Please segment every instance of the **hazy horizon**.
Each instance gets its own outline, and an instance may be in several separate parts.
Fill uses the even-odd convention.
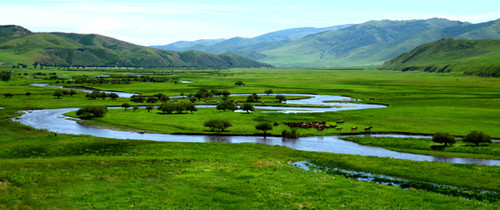
[[[206,2],[201,0],[175,1],[166,1],[150,0],[141,2],[109,0],[105,1],[47,0],[43,1],[29,0],[20,0],[12,2],[1,2],[0,5],[3,9],[0,25],[19,25],[35,32],[58,32],[93,33],[108,36],[141,45],[162,45],[180,41],[192,41],[202,39],[213,39],[237,37],[254,37],[270,32],[293,28],[310,27],[320,28],[348,24],[357,24],[372,20],[380,20],[385,19],[396,20],[426,19],[434,17],[473,23],[486,22],[500,18],[500,14],[497,10],[500,6],[500,2],[493,2],[485,0],[476,0],[473,5],[454,1],[436,1],[424,0],[416,2],[380,1],[375,2],[366,0],[360,1],[343,2],[316,0],[306,2],[300,1],[285,1],[281,0],[269,2],[260,0],[254,1],[230,1],[222,0]]]

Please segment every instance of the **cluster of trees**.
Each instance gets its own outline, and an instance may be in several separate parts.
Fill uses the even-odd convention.
[[[6,98],[12,98],[14,95],[10,93],[5,93],[2,95]],[[30,92],[26,92],[25,95],[29,97],[29,96],[33,94]]]
[[[90,119],[98,117],[101,117],[108,111],[106,106],[85,106],[87,107],[80,108],[76,113],[77,116],[82,119]]]
[[[130,101],[137,103],[145,103],[143,102],[150,103],[155,103],[159,101],[160,101],[163,103],[165,103],[171,99],[167,96],[161,93],[159,93],[149,97],[138,95],[134,95],[130,97]]]
[[[205,121],[203,125],[206,127],[210,128],[211,131],[217,130],[218,132],[222,132],[226,129],[232,126],[232,124],[228,121],[230,120],[224,119],[211,119],[206,121]]]
[[[171,113],[175,112],[178,114],[182,114],[184,111],[194,113],[192,112],[197,111],[196,107],[192,103],[188,102],[184,102],[180,103],[164,103],[159,106],[158,109],[164,113],[169,114],[173,114]]]
[[[487,135],[482,132],[475,131],[471,131],[470,133],[465,136],[462,140],[463,142],[472,143],[476,145],[477,147],[481,143],[491,143],[491,136]],[[444,146],[452,146],[455,142],[456,144],[456,139],[451,135],[448,133],[443,133],[439,132],[434,135],[433,136],[432,141],[438,143],[444,143]]]
[[[204,88],[202,88],[198,90],[196,94],[195,94],[192,96],[199,99],[206,98],[207,98],[215,96],[222,97],[220,96],[227,97],[231,94],[230,93],[228,90],[224,90],[220,91],[215,89],[213,89],[210,91]],[[191,99],[191,96],[187,96],[190,97]]]
[[[60,98],[62,96],[68,95],[72,96],[78,93],[75,90],[71,89],[69,90],[58,90],[54,91],[53,96],[57,96],[55,97]],[[31,95],[31,94],[32,93],[28,94]],[[27,93],[26,95],[28,95]]]
[[[95,90],[90,93],[87,93],[85,97],[91,99],[102,98],[104,101],[106,97],[112,98],[110,99],[115,100],[120,97],[115,93],[107,93]]]
[[[219,110],[223,110],[225,112],[226,110],[230,110],[234,112],[234,111],[238,109],[238,108],[233,102],[229,101],[225,100],[227,101],[222,101],[221,103],[217,104],[216,109]]]
[[[156,77],[141,75],[143,76],[130,75],[122,76],[112,75],[109,77],[95,77],[84,75],[82,76],[76,76],[72,77],[72,78],[76,84],[82,84],[86,83],[91,84],[105,84],[109,83],[114,84],[129,84],[134,81],[137,82],[149,82],[158,83],[169,82],[178,83],[178,79],[171,79],[163,77]]]

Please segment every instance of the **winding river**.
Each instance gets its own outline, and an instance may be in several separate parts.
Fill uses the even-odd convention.
[[[465,164],[480,164],[485,165],[500,166],[500,160],[477,159],[465,158],[447,157],[413,154],[393,151],[381,148],[360,145],[356,143],[339,139],[339,136],[326,136],[304,137],[293,139],[286,139],[279,137],[237,136],[192,135],[141,133],[100,128],[91,127],[78,124],[75,120],[63,115],[65,113],[78,110],[78,108],[65,108],[61,109],[51,109],[24,111],[23,115],[13,120],[32,127],[59,133],[81,135],[90,135],[100,137],[122,139],[163,141],[174,142],[213,142],[236,143],[255,143],[284,146],[299,150],[325,152],[356,155],[384,157],[417,161],[434,161]],[[382,105],[350,103],[351,99],[347,97],[323,95],[295,94],[288,94],[291,96],[307,96],[311,98],[289,101],[287,103],[307,105],[316,105],[329,106],[324,108],[316,107],[296,107],[274,106],[255,106],[256,109],[266,109],[269,111],[275,111],[287,113],[310,112],[324,112],[359,109],[381,108],[386,107]],[[425,136],[396,135],[387,135],[385,136],[404,137],[423,137]],[[197,108],[215,107],[213,105],[201,105]],[[336,101],[334,102],[325,102],[323,101]]]

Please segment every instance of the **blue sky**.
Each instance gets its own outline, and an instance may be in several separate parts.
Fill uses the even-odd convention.
[[[475,23],[484,22],[500,18],[500,0],[476,0],[472,1],[456,0],[420,0],[416,1],[372,0],[352,0],[348,1],[326,0],[253,0],[249,1],[237,0],[179,0],[175,1],[163,0],[147,0],[143,1],[115,0],[0,0],[0,25],[14,24],[23,26],[34,32],[54,32],[96,33],[143,45],[155,45],[171,43],[176,41],[218,38],[228,38],[237,36],[246,37],[252,37],[278,30],[301,27],[324,27],[385,19],[398,20],[421,19],[438,17]]]

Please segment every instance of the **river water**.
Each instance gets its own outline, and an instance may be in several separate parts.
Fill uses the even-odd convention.
[[[235,143],[254,143],[284,146],[299,150],[325,152],[356,155],[384,157],[417,161],[433,161],[466,164],[480,164],[485,165],[500,166],[500,160],[477,159],[467,158],[446,157],[414,154],[394,151],[376,147],[364,146],[353,142],[342,140],[337,136],[325,136],[303,137],[292,139],[277,137],[239,136],[192,135],[141,133],[100,128],[91,127],[78,124],[75,120],[63,115],[65,113],[78,110],[78,108],[64,108],[62,109],[51,109],[24,111],[23,115],[13,120],[32,127],[59,133],[81,135],[90,135],[99,137],[136,140],[146,140],[176,142],[212,142]],[[299,94],[292,95],[308,96],[312,98],[295,100],[290,103],[306,105],[315,105],[332,106],[327,108],[311,107],[291,107],[269,106],[255,106],[256,109],[265,109],[287,113],[308,112],[324,112],[359,109],[383,108],[383,105],[365,104],[350,103],[351,98],[338,96]],[[377,134],[377,136],[410,137],[415,137],[410,135],[385,135]],[[209,108],[214,107],[214,105],[201,105],[197,108]],[[323,101],[336,101],[326,103]],[[414,136],[417,137],[426,137],[424,136]]]

